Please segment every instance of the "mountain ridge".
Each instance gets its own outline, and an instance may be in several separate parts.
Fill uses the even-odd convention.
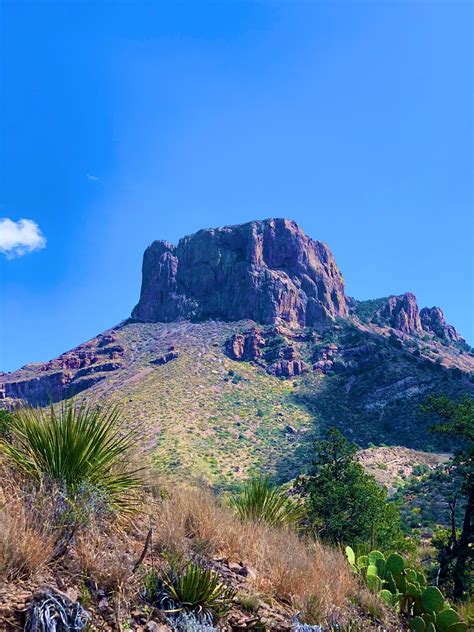
[[[273,471],[281,479],[289,479],[309,462],[312,439],[334,424],[365,448],[371,444],[399,444],[418,449],[440,447],[427,431],[429,421],[419,414],[418,405],[428,394],[442,391],[457,397],[474,390],[474,358],[464,340],[445,320],[440,308],[419,309],[413,293],[360,302],[345,295],[342,276],[327,246],[321,249],[290,220],[268,220],[248,224],[237,234],[217,228],[198,232],[198,244],[187,236],[181,275],[198,263],[187,282],[178,279],[179,257],[168,245],[160,250],[154,277],[146,254],[145,290],[141,292],[152,320],[131,318],[50,361],[26,365],[16,372],[0,374],[0,405],[11,408],[24,402],[39,406],[73,397],[95,401],[112,400],[121,404],[126,423],[140,423],[146,437],[144,450],[154,458],[159,454],[160,467],[221,484],[254,471]],[[230,306],[240,303],[238,315],[248,317],[225,321],[227,304],[218,297],[221,287],[225,297],[234,294]],[[163,287],[175,295],[170,310],[159,293]],[[248,299],[247,290],[252,298],[256,287],[264,296],[258,303]],[[154,320],[160,313],[175,320]],[[334,281],[337,301],[329,289]],[[194,313],[185,312],[192,301]],[[222,277],[237,262],[237,269]],[[201,285],[204,267],[208,275]],[[174,281],[166,274],[174,270]]]

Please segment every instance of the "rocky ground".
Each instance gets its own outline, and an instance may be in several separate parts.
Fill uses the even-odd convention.
[[[421,465],[428,471],[436,471],[437,468],[447,462],[451,456],[450,454],[429,453],[410,449],[398,446],[393,446],[389,447],[378,447],[362,450],[358,455],[358,459],[365,469],[373,475],[379,483],[385,486],[389,490],[389,494],[393,494],[400,483],[410,477]]]

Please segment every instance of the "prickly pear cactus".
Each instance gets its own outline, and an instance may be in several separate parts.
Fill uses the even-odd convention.
[[[462,622],[452,623],[447,629],[446,632],[468,632],[468,627],[466,623]]]
[[[426,612],[430,613],[436,613],[444,609],[445,605],[444,597],[441,592],[437,587],[433,586],[427,586],[422,593],[421,598],[423,606]]]
[[[405,568],[405,563],[403,557],[397,553],[390,553],[386,559],[381,551],[372,551],[367,555],[356,557],[351,547],[346,547],[346,555],[354,573],[358,574],[366,583],[370,590],[378,594],[381,599],[388,605],[404,613],[409,619],[409,627],[414,632],[467,632],[469,626],[460,620],[458,613],[445,602],[443,595],[436,586],[426,586],[425,576],[412,568]]]
[[[426,625],[424,621],[420,616],[415,616],[409,623],[410,630],[414,632],[425,632],[426,630]]]
[[[385,564],[386,571],[392,573],[394,576],[399,575],[403,572],[404,568],[404,561],[401,555],[397,553],[391,553],[387,558]]]
[[[346,546],[345,549],[346,556],[351,566],[355,566],[356,561],[355,554],[353,550],[350,546]]]
[[[440,632],[447,632],[448,627],[455,623],[458,623],[460,620],[459,616],[455,610],[451,608],[446,608],[437,614],[436,621],[436,625]]]

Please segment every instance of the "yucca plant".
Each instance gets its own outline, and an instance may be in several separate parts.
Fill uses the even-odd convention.
[[[71,499],[85,489],[93,490],[115,509],[128,511],[133,503],[134,493],[140,485],[139,469],[128,468],[124,461],[136,439],[135,431],[122,432],[119,409],[115,407],[100,408],[83,405],[77,406],[71,401],[58,411],[51,405],[49,412],[39,408],[25,407],[15,411],[10,428],[10,437],[8,441],[0,438],[0,448],[15,469],[40,484],[50,483],[64,490]]]
[[[173,617],[182,612],[194,612],[211,624],[213,616],[222,617],[228,610],[235,595],[236,591],[222,583],[217,573],[196,563],[189,563],[179,571],[173,568],[169,573],[152,571],[145,579],[145,585],[144,596],[151,605],[159,607]]]
[[[219,576],[212,571],[194,563],[189,563],[183,572],[175,577],[165,576],[164,583],[172,600],[186,610],[208,612],[217,616],[223,616],[228,610],[232,600],[235,595],[235,591],[221,582]]]
[[[252,520],[259,523],[265,523],[271,526],[295,526],[302,521],[305,515],[304,507],[294,499],[288,496],[287,492],[281,487],[272,485],[268,477],[259,479],[252,479],[245,484],[240,491],[231,495],[228,501],[229,506],[237,513],[241,520]]]

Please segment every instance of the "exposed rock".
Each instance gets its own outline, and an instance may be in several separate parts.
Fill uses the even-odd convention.
[[[16,400],[22,400],[32,405],[46,405],[51,402],[57,402],[64,398],[77,394],[104,379],[104,375],[83,376],[93,371],[90,369],[85,369],[76,373],[61,371],[35,377],[7,382],[1,385],[0,389],[4,394],[4,398]],[[117,370],[122,365],[109,363],[95,367],[93,372]]]
[[[251,580],[255,580],[257,577],[257,572],[252,568],[246,565],[243,565],[239,572],[240,575],[246,577]]]
[[[419,311],[415,295],[409,292],[402,295],[389,297],[387,303],[376,312],[375,320],[379,321],[407,334],[418,334],[422,332],[422,328]]]
[[[316,350],[316,351],[313,357],[313,361],[312,370],[320,373],[325,374],[329,372],[333,369],[335,356],[339,348],[334,344],[331,343]]]
[[[114,371],[122,368],[122,364],[118,362],[110,362],[106,363],[98,364],[83,368],[75,373],[74,378],[75,379],[88,375],[99,372],[105,372]]]
[[[165,364],[179,357],[179,351],[171,347],[166,353],[153,360],[152,363],[153,364],[160,366]]]
[[[203,230],[180,240],[176,247],[166,242],[155,241],[145,250],[140,301],[131,314],[138,321],[172,321],[180,318],[199,319],[213,318],[229,321],[248,319],[264,324],[284,322],[291,326],[314,326],[334,317],[347,315],[343,278],[328,247],[307,237],[295,222],[283,219],[270,219],[229,227]]]
[[[287,346],[280,349],[276,360],[269,367],[268,372],[278,377],[293,377],[301,374],[307,370],[307,366],[303,361],[298,351],[293,346]]]
[[[228,356],[235,360],[244,361],[255,361],[264,366],[270,374],[280,377],[291,377],[302,374],[308,367],[303,361],[298,349],[284,338],[277,327],[264,330],[257,328],[253,328],[243,333],[234,335],[226,342],[225,349]]]
[[[452,325],[447,324],[443,311],[437,306],[430,308],[426,307],[421,310],[420,313],[421,324],[423,329],[428,332],[433,333],[443,339],[452,342],[462,342],[463,339]]]
[[[115,331],[111,331],[111,332],[104,334],[100,334],[98,337],[98,347],[102,347],[106,345],[114,343],[117,339],[117,335]]]
[[[438,307],[424,308],[419,311],[416,298],[412,293],[406,293],[399,296],[391,296],[387,301],[376,313],[373,320],[381,324],[385,324],[407,334],[416,334],[421,335],[424,333],[434,334],[445,341],[452,342],[463,342],[463,339],[452,325],[447,324],[443,311]]]
[[[370,344],[357,345],[358,346],[341,349],[341,354],[346,357],[355,356],[359,356],[369,354],[373,352],[374,346]]]
[[[418,396],[426,391],[429,386],[427,381],[423,382],[416,379],[412,376],[408,376],[388,385],[374,390],[368,398],[365,407],[368,411],[375,408],[383,408],[388,402],[392,402],[401,399],[406,399]]]
[[[263,355],[262,349],[264,348],[266,343],[261,330],[258,328],[254,328],[242,334],[239,333],[232,336],[226,343],[226,352],[229,357],[235,360],[241,361],[244,360],[249,361],[261,358]]]
[[[48,375],[16,381],[6,382],[4,388],[6,398],[24,400],[31,404],[46,404],[50,401],[59,401],[71,380],[71,375],[62,371],[59,371]]]

